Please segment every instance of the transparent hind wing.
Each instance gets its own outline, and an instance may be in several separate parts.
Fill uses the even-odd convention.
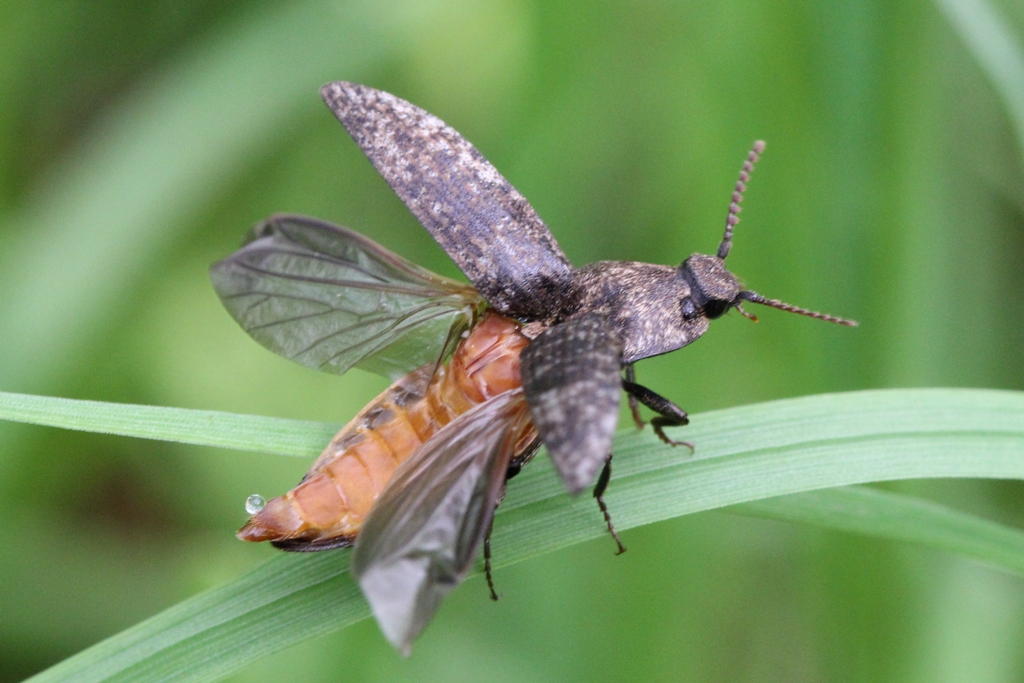
[[[420,447],[397,471],[377,500],[357,538],[351,566],[386,638],[407,655],[415,638],[423,630],[446,595],[465,577],[487,532],[502,491],[510,461],[537,440],[521,389],[511,391],[480,405],[451,422]]]
[[[238,323],[260,344],[284,357],[323,371],[340,374],[355,366],[395,379],[423,365],[435,362],[451,350],[462,332],[470,326],[484,303],[477,290],[422,269],[356,232],[315,219],[290,215],[277,215],[254,227],[242,249],[210,267],[211,279],[221,301]]]

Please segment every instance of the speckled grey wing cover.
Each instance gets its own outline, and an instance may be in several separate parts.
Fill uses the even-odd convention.
[[[521,389],[499,395],[461,415],[436,433],[399,467],[375,503],[357,539],[351,568],[370,604],[384,635],[406,655],[413,641],[428,622],[445,596],[459,584],[471,566],[490,524],[504,484],[509,463],[516,454],[516,446],[532,432],[529,414]]]
[[[433,115],[389,93],[344,81],[327,84],[320,90],[324,100],[383,177],[493,307],[500,313],[525,320],[546,319],[561,305],[560,298],[570,280],[572,268],[551,233],[525,198],[458,132]]]
[[[279,354],[313,368],[340,374],[354,365],[396,379],[425,364],[437,362],[459,339],[459,335],[472,323],[483,301],[473,288],[432,273],[400,257],[358,233],[311,218],[279,214],[254,227],[243,248],[211,267],[211,280],[225,307],[240,325],[260,344]]]
[[[588,314],[550,327],[536,338],[521,354],[522,385],[536,426],[558,472],[571,493],[576,494],[591,484],[609,453],[617,423],[621,388],[621,369],[622,345],[612,335],[603,316]]]

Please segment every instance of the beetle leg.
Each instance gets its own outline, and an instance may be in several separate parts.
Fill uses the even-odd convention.
[[[493,528],[493,517],[483,541],[484,566],[486,581],[490,592],[490,596],[493,601],[498,601],[500,597],[496,592],[492,574],[490,541]]]
[[[623,388],[631,398],[634,398],[659,414],[651,420],[652,427],[659,438],[667,444],[675,446],[686,445],[691,451],[695,450],[692,443],[685,441],[679,441],[669,438],[663,431],[663,427],[684,426],[689,422],[687,413],[671,401],[645,387],[630,380],[627,373],[627,379],[623,381]]]
[[[630,411],[638,430],[642,430],[645,424],[639,410],[639,404],[637,398],[631,394],[627,394]],[[635,384],[635,372],[633,363],[625,364],[625,379],[624,383]]]
[[[626,551],[614,527],[606,504],[603,498],[603,495],[607,488],[611,474],[611,467],[612,453],[609,453],[594,489],[593,494],[605,519],[608,530],[612,536],[616,543],[618,548],[616,554],[619,555]]]

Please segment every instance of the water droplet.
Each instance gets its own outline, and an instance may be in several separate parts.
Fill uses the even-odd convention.
[[[249,495],[245,502],[245,509],[248,514],[255,515],[263,509],[266,503],[265,499],[258,494]]]

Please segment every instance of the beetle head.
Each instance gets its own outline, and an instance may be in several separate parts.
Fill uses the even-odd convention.
[[[715,255],[694,254],[681,264],[680,273],[690,286],[690,296],[682,301],[683,318],[688,321],[698,317],[717,319],[734,307],[746,317],[756,321],[756,317],[742,309],[742,302],[748,301],[826,321],[849,326],[856,326],[857,322],[808,310],[773,299],[768,299],[752,291],[743,289],[735,276],[726,269],[724,262],[730,252],[734,227],[739,221],[740,203],[755,164],[765,147],[764,141],[756,141],[744,164],[732,196],[727,218],[724,237]]]
[[[723,259],[712,255],[692,254],[680,267],[684,278],[690,286],[690,297],[683,301],[683,320],[691,320],[699,315],[711,319],[716,319],[740,303],[741,288],[737,278],[725,268]]]

